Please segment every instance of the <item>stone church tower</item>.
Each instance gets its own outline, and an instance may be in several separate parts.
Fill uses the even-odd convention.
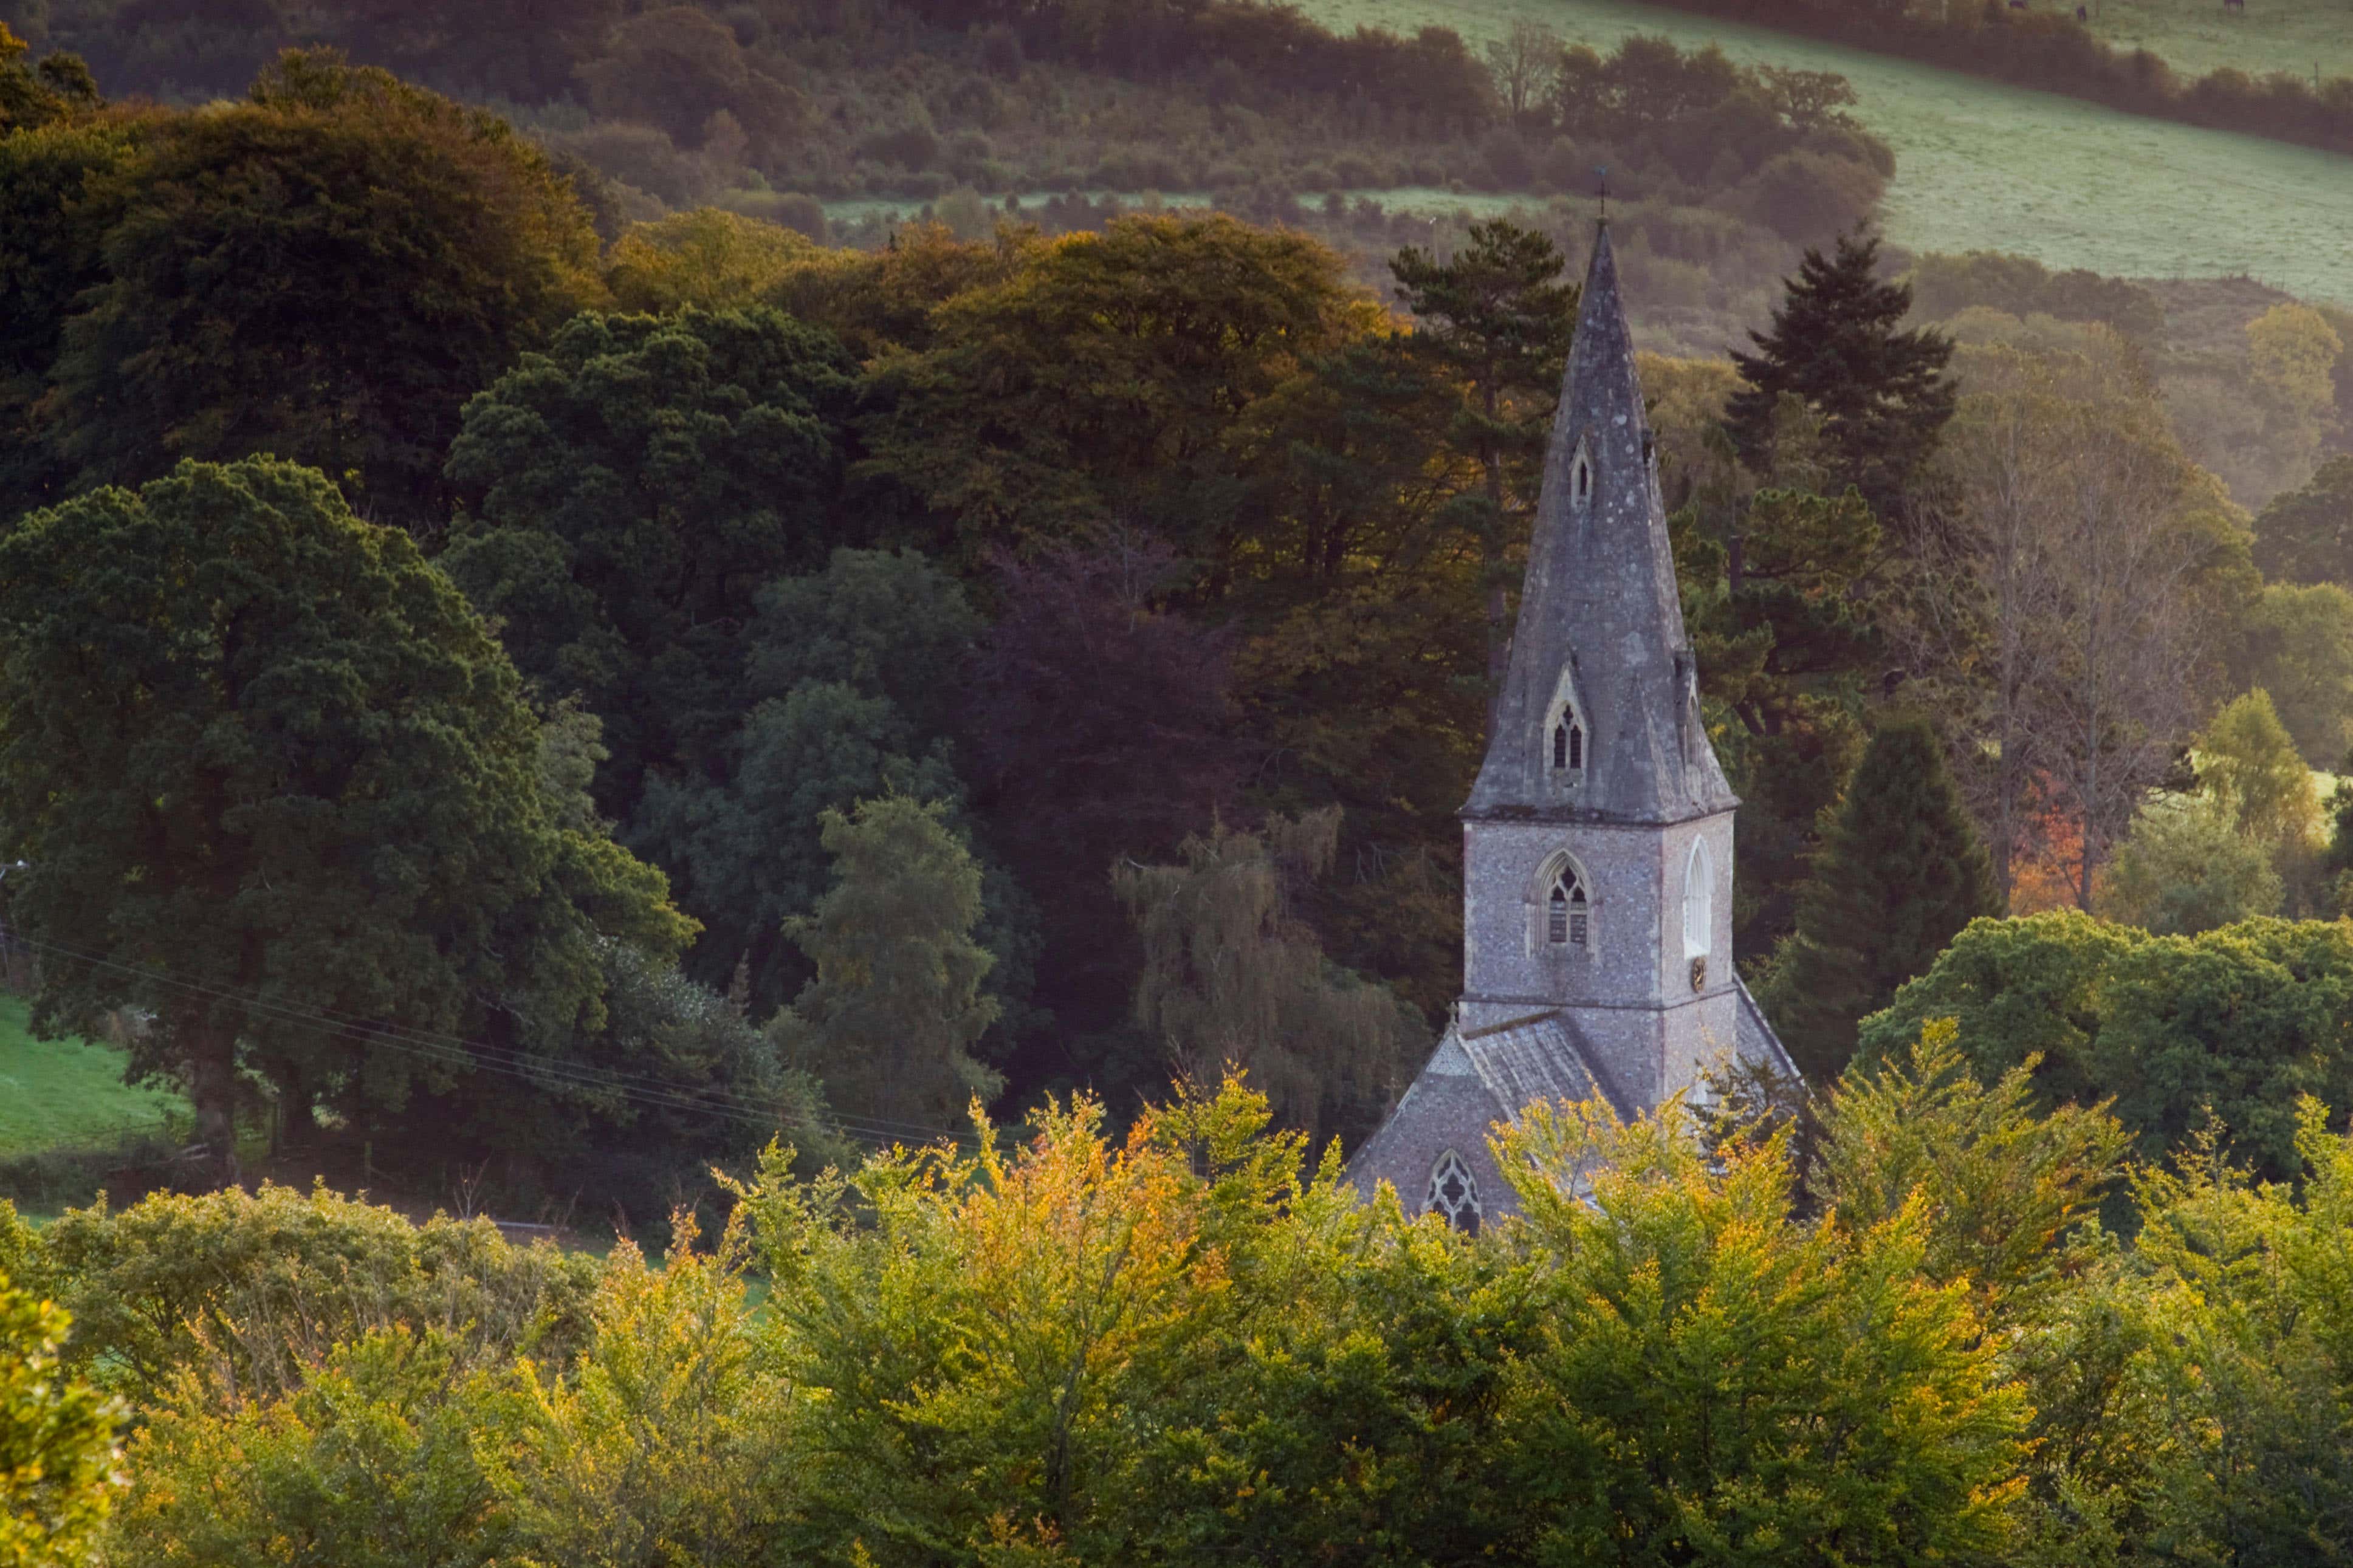
[[[1464,811],[1464,992],[1448,1032],[1382,1130],[1354,1158],[1350,1174],[1364,1192],[1390,1181],[1411,1214],[1435,1206],[1466,1227],[1515,1206],[1486,1146],[1491,1128],[1535,1100],[1603,1098],[1630,1118],[1695,1086],[1705,1068],[1734,1057],[1794,1078],[1795,1069],[1735,972],[1730,949],[1736,798],[1701,722],[1695,664],[1684,631],[1654,456],[1606,226],[1597,238],[1546,461],[1516,627],[1488,753]]]

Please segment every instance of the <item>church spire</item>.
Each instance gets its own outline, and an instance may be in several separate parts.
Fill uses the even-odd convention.
[[[1672,823],[1728,810],[1736,805],[1699,720],[1695,666],[1686,639],[1655,463],[1607,226],[1599,228],[1584,285],[1573,346],[1549,445],[1515,633],[1489,750],[1464,816]]]

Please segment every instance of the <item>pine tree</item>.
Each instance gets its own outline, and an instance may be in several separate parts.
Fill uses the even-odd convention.
[[[1799,1067],[1818,1085],[1833,1079],[1853,1051],[1860,1019],[1887,1005],[1902,983],[1924,972],[1971,919],[2000,913],[1991,864],[1966,814],[1932,728],[1920,719],[1884,722],[1873,735],[1815,856],[1812,879],[1799,897],[1797,930],[1777,955],[1767,986],[1766,1006]]]
[[[1930,456],[1956,405],[1956,388],[1942,374],[1953,351],[1951,340],[1928,329],[1897,330],[1912,303],[1909,285],[1880,283],[1874,277],[1879,243],[1875,236],[1841,236],[1831,259],[1810,247],[1774,317],[1770,333],[1750,333],[1760,353],[1732,355],[1747,384],[1729,399],[1725,422],[1744,461],[1759,468],[1774,441],[1777,407],[1784,395],[1795,395],[1823,419],[1821,435],[1834,458],[1836,485],[1855,485],[1881,516],[1889,515],[1913,476]]]
[[[1507,542],[1521,535],[1509,520],[1532,514],[1545,444],[1574,331],[1580,289],[1560,278],[1564,260],[1550,237],[1496,218],[1472,226],[1469,243],[1446,262],[1416,247],[1405,247],[1389,263],[1400,297],[1420,323],[1412,342],[1436,358],[1442,374],[1461,386],[1463,399],[1450,427],[1449,441],[1477,463],[1482,487],[1458,500],[1482,542],[1482,586],[1488,611],[1488,679],[1492,693],[1501,689],[1511,633],[1508,596],[1518,577],[1508,558]]]

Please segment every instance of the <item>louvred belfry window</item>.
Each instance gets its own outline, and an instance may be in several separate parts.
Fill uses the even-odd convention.
[[[1564,709],[1556,721],[1552,733],[1552,764],[1555,769],[1574,773],[1581,773],[1585,766],[1586,738],[1581,722],[1574,709]]]

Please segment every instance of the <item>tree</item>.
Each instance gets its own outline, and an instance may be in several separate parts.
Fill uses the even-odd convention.
[[[981,869],[948,825],[942,806],[892,796],[859,803],[854,816],[829,809],[821,816],[823,846],[834,858],[835,883],[811,913],[788,920],[785,931],[816,967],[816,976],[770,1026],[787,1060],[821,1078],[834,1104],[852,1115],[933,1130],[950,1123],[974,1100],[993,1098],[1004,1080],[970,1053],[1000,1009],[982,989],[995,958],[972,939],[982,914]]]
[[[1730,717],[1715,744],[1743,803],[1735,916],[1735,951],[1767,953],[1795,928],[1797,900],[1825,812],[1834,804],[1865,744],[1857,716],[1884,668],[1887,580],[1883,531],[1856,489],[1833,498],[1776,485],[1742,497],[1716,475],[1694,484],[1691,504],[1671,519],[1683,610],[1701,672],[1703,695]]]
[[[120,1484],[113,1433],[118,1411],[85,1382],[64,1373],[59,1362],[70,1319],[59,1308],[11,1286],[5,1274],[0,1274],[0,1560],[26,1568],[61,1568],[85,1560]]]
[[[5,25],[0,23],[0,133],[33,130],[64,120],[86,115],[101,106],[97,86],[85,63],[76,55],[56,52],[28,65],[29,46]]]
[[[2243,685],[2265,689],[2274,699],[2280,718],[2306,762],[2323,769],[2338,763],[2353,744],[2353,593],[2333,583],[2301,585],[2275,582],[2266,585],[2242,622],[2243,646],[2235,666]]]
[[[1945,763],[1942,742],[1924,719],[1898,719],[1884,721],[1875,731],[1813,858],[1810,879],[1799,892],[1795,934],[1775,958],[1764,1001],[1795,1061],[1811,1081],[1826,1083],[1844,1068],[1861,1019],[1888,1005],[1902,984],[1926,970],[1957,933],[1974,919],[2001,914],[1992,870]]]
[[[772,1166],[748,1197],[771,1276],[775,1349],[794,1389],[809,1391],[793,1458],[807,1506],[781,1532],[801,1554],[866,1553],[880,1568],[1024,1561],[1136,1562],[1302,1561],[1324,1553],[1467,1563],[1499,1554],[1515,1511],[1494,1467],[1514,1352],[1530,1338],[1525,1295],[1514,1275],[1450,1234],[1356,1198],[1335,1160],[1309,1162],[1304,1135],[1272,1131],[1264,1100],[1231,1081],[1143,1110],[1124,1136],[1109,1135],[1097,1102],[1048,1103],[1018,1142],[982,1122],[976,1150],[943,1146],[877,1158],[837,1185],[810,1188]]]
[[[1524,20],[1515,23],[1504,38],[1488,42],[1485,50],[1490,74],[1508,112],[1516,121],[1542,106],[1558,69],[1564,40],[1555,29],[1543,24]]]
[[[714,984],[741,973],[761,1013],[785,1003],[805,973],[782,933],[785,921],[811,911],[828,886],[828,858],[820,840],[820,815],[891,793],[949,803],[965,793],[945,739],[957,703],[955,675],[980,626],[958,584],[917,553],[836,550],[823,573],[776,579],[759,593],[753,622],[741,634],[740,672],[726,695],[747,710],[722,747],[722,775],[666,767],[649,777],[634,824],[639,845],[677,875],[683,907],[707,924],[690,965]]]
[[[1980,1079],[1995,1079],[2033,1058],[2033,1083],[2043,1102],[2092,1106],[2105,1100],[2151,1163],[2189,1148],[2192,1137],[2213,1123],[2227,1132],[2224,1147],[2268,1179],[2286,1179],[2297,1170],[2295,1097],[2309,1091],[2353,1104],[2353,1059],[2342,1025],[2353,991],[2353,932],[2341,922],[2255,920],[2189,936],[2158,936],[2066,910],[1968,926],[1926,974],[1904,986],[1890,1008],[1863,1023],[1858,1061],[1895,1060],[1934,1019],[1956,1019],[1960,1045]]]
[[[832,338],[765,308],[712,313],[690,307],[670,317],[582,315],[469,405],[447,468],[466,506],[440,563],[482,613],[494,617],[517,668],[554,693],[577,693],[602,721],[611,757],[597,772],[596,803],[632,839],[641,835],[646,776],[656,769],[693,783],[719,783],[729,772],[725,749],[744,710],[744,638],[761,588],[778,575],[818,568],[834,541],[852,365]]]
[[[543,153],[493,117],[325,55],[291,52],[264,74],[246,104],[162,118],[146,127],[142,155],[106,192],[113,213],[101,243],[105,279],[67,323],[43,427],[84,483],[146,481],[183,457],[227,460],[268,449],[330,472],[376,518],[429,532],[443,520],[442,464],[464,403],[596,293],[596,240],[586,214]]]
[[[1118,518],[1144,525],[1198,561],[1213,586],[1229,574],[1246,532],[1227,437],[1238,416],[1297,373],[1304,360],[1370,328],[1375,310],[1347,289],[1340,258],[1317,241],[1218,216],[1123,216],[1100,234],[1073,234],[1020,255],[1010,279],[955,294],[932,317],[935,340],[926,352],[886,359],[874,380],[875,411],[864,426],[875,471],[904,486],[944,520],[968,556],[1017,542],[1077,543]]]
[[[2035,848],[2035,822],[2046,814],[2070,829],[2063,871],[2079,908],[2089,908],[2095,873],[2147,791],[2166,777],[2199,716],[2200,679],[2223,617],[2252,590],[2243,534],[2212,479],[2187,461],[2145,386],[2118,385],[2100,372],[1997,349],[1979,357],[1947,454],[1957,494],[1956,528],[1923,552],[1943,592],[1918,596],[1919,628],[1937,666],[1968,673],[1946,689],[1989,744],[1962,782],[1975,793],[2006,900],[2012,878]]]
[[[13,522],[17,511],[58,500],[72,473],[49,446],[35,417],[59,347],[63,325],[83,292],[105,280],[99,246],[110,204],[98,198],[135,159],[142,134],[140,121],[132,116],[79,116],[0,133],[0,528]]]
[[[1422,324],[1416,343],[1427,343],[1440,374],[1462,387],[1462,402],[1451,421],[1451,440],[1480,470],[1482,489],[1477,498],[1467,497],[1463,526],[1482,541],[1482,589],[1486,599],[1490,702],[1502,689],[1510,642],[1509,595],[1517,575],[1511,558],[1534,510],[1542,458],[1576,321],[1579,289],[1559,281],[1563,260],[1550,237],[1496,218],[1472,226],[1468,244],[1446,262],[1411,247],[1401,251],[1389,263],[1400,297]]]
[[[668,902],[662,879],[596,832],[558,826],[540,774],[541,730],[491,632],[405,535],[357,521],[324,478],[286,463],[256,459],[225,468],[191,463],[135,492],[110,489],[32,516],[0,542],[0,814],[8,857],[30,863],[10,879],[12,919],[47,951],[36,1025],[59,1030],[124,1005],[151,1009],[157,1023],[132,1052],[133,1075],[181,1077],[216,1159],[233,1160],[232,1116],[241,1065],[269,1073],[294,1118],[324,1098],[354,1118],[398,1108],[415,1085],[450,1084],[476,1064],[465,1051],[420,1052],[402,1030],[497,1036],[527,1056],[560,1050],[576,1029],[602,1023],[603,948],[613,940],[674,953],[692,930]]]
[[[132,1489],[113,1529],[109,1561],[149,1568],[184,1563],[214,1564],[307,1560],[375,1568],[427,1563],[437,1568],[484,1568],[507,1559],[513,1524],[483,1469],[498,1381],[486,1368],[469,1366],[445,1332],[378,1329],[318,1350],[303,1381],[282,1401],[237,1400],[227,1388],[182,1387],[174,1403],[157,1412],[132,1443]]]
[[[153,1411],[189,1374],[215,1376],[249,1400],[278,1399],[304,1383],[319,1352],[382,1327],[422,1335],[438,1326],[449,1331],[444,1348],[470,1365],[502,1365],[525,1353],[562,1362],[589,1337],[596,1261],[548,1244],[525,1247],[508,1243],[491,1221],[436,1216],[420,1226],[392,1208],[344,1197],[320,1185],[305,1193],[265,1183],[252,1194],[233,1187],[199,1195],[161,1193],[118,1210],[102,1202],[64,1214],[42,1233],[39,1261],[74,1320],[67,1358],[136,1406]]]
[[[1847,1230],[1796,1217],[1786,1136],[1707,1153],[1674,1100],[1655,1119],[1620,1125],[1599,1099],[1577,1106],[1535,1103],[1497,1137],[1501,1160],[1525,1207],[1528,1233],[1551,1262],[1532,1300],[1535,1342],[1519,1354],[1503,1456],[1528,1560],[1667,1566],[1696,1561],[1920,1561],[2000,1554],[2008,1532],[2001,1490],[2019,1468],[2029,1411],[1965,1282],[1922,1278],[1934,1244],[1928,1205],[1914,1202]]]
[[[1744,459],[1754,463],[1770,446],[1778,400],[1792,393],[1821,416],[1839,485],[1855,484],[1879,516],[1898,516],[1906,490],[1932,454],[1955,409],[1957,391],[1943,373],[1953,351],[1949,340],[1926,328],[1897,330],[1911,306],[1908,286],[1875,280],[1879,239],[1859,232],[1841,237],[1830,259],[1810,246],[1774,316],[1770,333],[1751,333],[1758,353],[1733,355],[1747,384],[1732,397],[1726,420]]]
[[[1173,551],[1154,542],[1117,538],[1102,548],[998,556],[989,588],[998,615],[977,637],[955,735],[976,815],[988,824],[989,843],[1040,907],[1039,943],[1054,961],[1040,973],[1041,998],[1067,1037],[1094,1037],[1119,1026],[1131,1005],[1138,958],[1134,936],[1113,891],[1109,870],[1119,857],[1171,855],[1187,837],[1206,830],[1236,798],[1250,752],[1236,721],[1230,636],[1212,631],[1155,598],[1176,566]]]
[[[2320,806],[2312,773],[2280,720],[2268,693],[2257,688],[2221,708],[2199,740],[2194,752],[2200,788],[2226,805],[2242,830],[2270,854],[2294,853],[2311,848],[2321,826]]]
[[[2255,520],[2254,563],[2271,581],[2353,587],[2353,454],[2329,457],[2303,488],[2275,496]]]
[[[2252,386],[2263,416],[2267,443],[2292,475],[2308,472],[2325,439],[2336,431],[2337,415],[2333,373],[2346,345],[2327,319],[2310,307],[2290,300],[2273,307],[2246,325]]]
[[[2234,803],[2227,795],[2203,795],[2186,798],[2160,794],[2143,805],[2116,851],[2098,912],[2158,934],[2189,935],[2281,911],[2285,889],[2270,852],[2246,832]]]
[[[1230,1071],[1248,1072],[1262,1087],[1279,1121],[1322,1140],[1343,1137],[1353,1142],[1371,1134],[1398,1093],[1410,1050],[1425,1037],[1425,1021],[1385,986],[1330,966],[1313,931],[1294,912],[1298,888],[1328,872],[1338,843],[1339,811],[1331,807],[1294,821],[1271,816],[1261,836],[1223,829],[1185,841],[1182,866],[1118,866],[1113,886],[1142,934],[1145,963],[1134,999],[1135,1021],[1163,1047],[1177,1080],[1202,1085]]]
[[[753,306],[800,268],[813,265],[824,255],[818,247],[792,229],[718,208],[703,208],[632,226],[614,245],[606,279],[618,308],[630,312],[673,312],[688,306],[713,311]]]

